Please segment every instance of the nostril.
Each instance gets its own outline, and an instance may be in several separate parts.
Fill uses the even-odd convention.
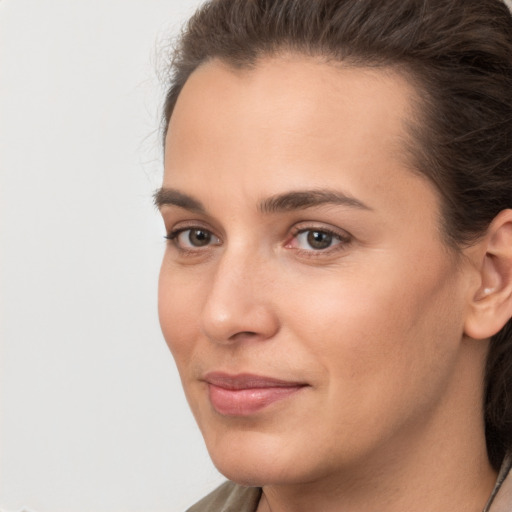
[[[244,331],[236,333],[229,338],[230,340],[235,341],[240,340],[244,338],[253,338],[258,336],[258,333],[251,331]]]

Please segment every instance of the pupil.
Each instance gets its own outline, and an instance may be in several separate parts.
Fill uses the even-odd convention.
[[[211,235],[207,231],[201,230],[191,230],[189,234],[189,240],[192,245],[197,246],[203,246],[208,245],[211,239]]]
[[[310,231],[308,235],[307,239],[310,246],[316,249],[323,249],[328,248],[331,244],[332,240],[332,236],[327,233],[315,231]]]

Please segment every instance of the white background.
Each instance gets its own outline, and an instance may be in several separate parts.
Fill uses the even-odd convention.
[[[161,179],[162,165],[158,127],[162,91],[157,76],[159,49],[170,34],[175,34],[198,0],[0,0],[0,509],[18,511],[24,506],[37,512],[181,512],[222,480],[209,461],[201,438],[186,405],[174,365],[161,336],[156,313],[156,287],[159,262],[163,249],[163,229],[150,198]]]
[[[0,509],[17,512],[24,506],[37,512],[181,512],[222,480],[211,464],[185,401],[173,362],[159,329],[156,308],[157,273],[164,245],[164,231],[150,196],[161,180],[162,162],[158,129],[162,89],[157,78],[158,50],[199,2],[192,0],[1,0],[0,7],[0,243]]]

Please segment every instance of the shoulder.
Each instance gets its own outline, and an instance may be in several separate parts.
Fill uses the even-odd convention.
[[[220,486],[197,503],[187,510],[187,512],[255,512],[261,495],[261,489],[254,487],[244,487],[229,481]]]

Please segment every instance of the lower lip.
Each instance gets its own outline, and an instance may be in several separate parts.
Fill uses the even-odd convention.
[[[260,411],[272,404],[287,398],[300,391],[305,386],[279,387],[251,388],[247,389],[228,389],[209,384],[209,396],[211,403],[216,411],[220,414],[228,416],[248,416]]]

